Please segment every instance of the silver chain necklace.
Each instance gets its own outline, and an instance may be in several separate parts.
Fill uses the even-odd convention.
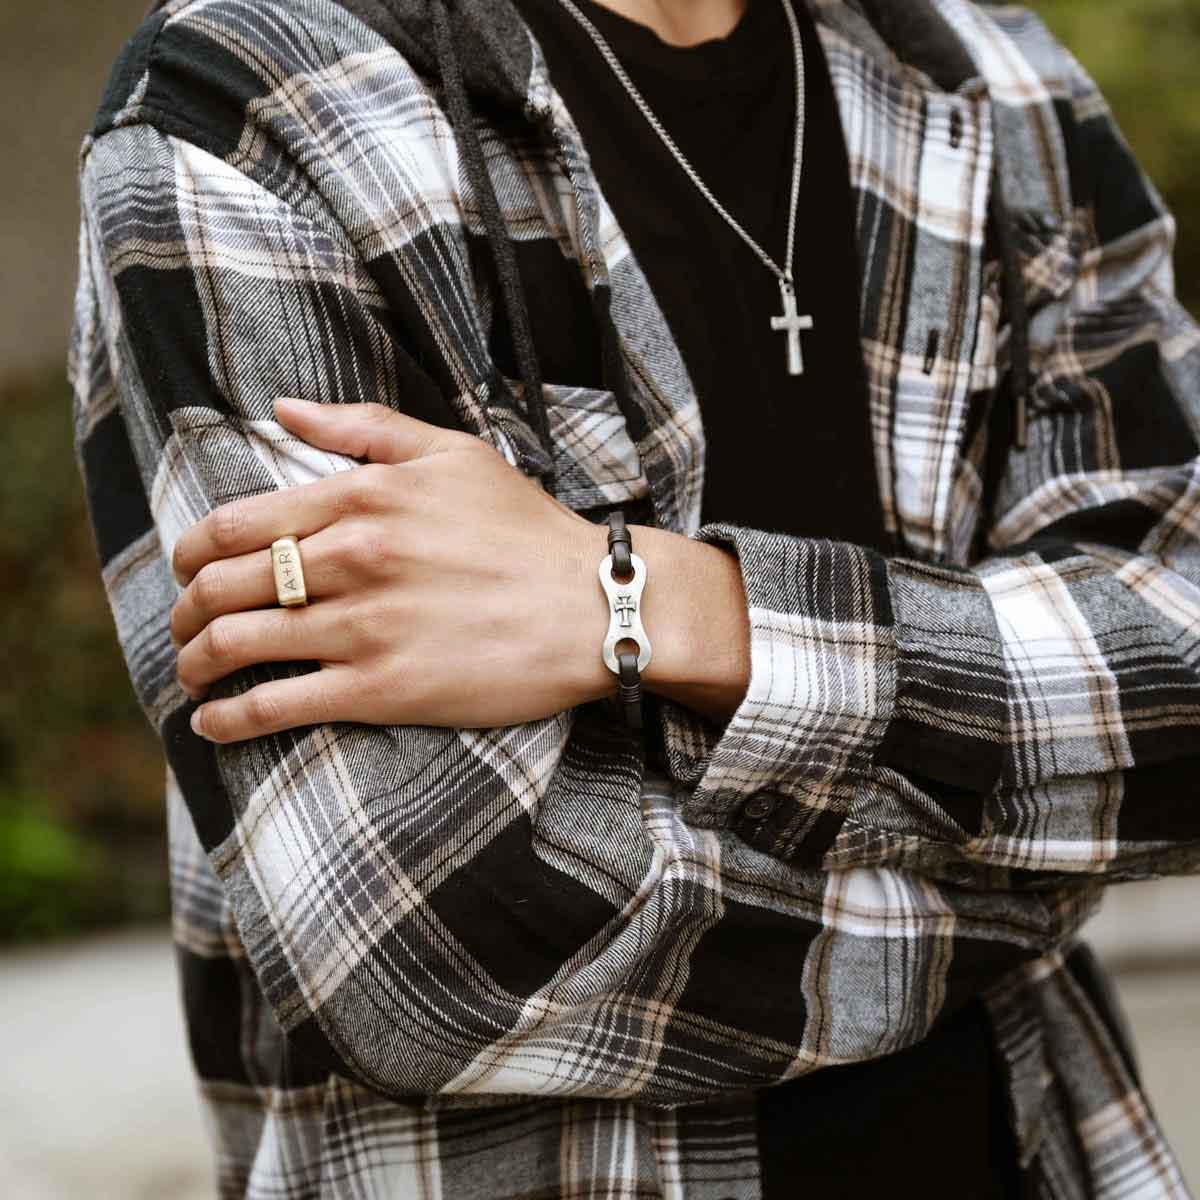
[[[781,0],[793,42],[795,65],[796,111],[794,155],[785,261],[782,269],[727,210],[707,186],[670,136],[633,82],[610,46],[594,25],[572,0],[559,1],[587,33],[645,119],[694,185],[718,214],[778,279],[784,312],[771,318],[771,330],[787,334],[788,370],[790,375],[801,375],[804,369],[800,337],[800,331],[813,329],[813,317],[798,313],[795,296],[793,263],[798,199],[803,160],[805,111],[804,105],[805,67],[802,41],[797,21],[789,0]]]

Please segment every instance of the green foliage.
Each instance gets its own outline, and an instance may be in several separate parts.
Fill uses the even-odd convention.
[[[113,918],[102,883],[103,870],[99,850],[85,841],[78,833],[48,821],[42,807],[14,797],[0,801],[0,927],[15,939],[42,938]]]
[[[0,482],[0,632],[5,662],[5,686],[0,691],[0,939],[31,937],[164,912],[162,828],[163,769],[158,745],[134,700],[97,567],[71,446],[70,397],[59,370],[49,378],[16,382],[0,391],[8,444],[15,448]]]
[[[1175,265],[1179,297],[1195,312],[1200,312],[1200,0],[1037,0],[1031,5],[1070,49],[1100,86],[1138,159],[1162,193],[1180,225]]]
[[[164,914],[167,899],[161,860],[144,845],[142,856],[119,853],[82,831],[66,827],[47,817],[44,804],[19,797],[4,797],[0,799],[0,927],[12,941],[40,939]]]

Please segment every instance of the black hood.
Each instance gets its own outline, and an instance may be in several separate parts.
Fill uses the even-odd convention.
[[[451,23],[464,88],[471,99],[511,110],[524,110],[533,63],[532,47],[527,27],[509,0],[383,0],[336,0],[342,6],[396,47],[419,73],[440,81],[446,72],[439,56],[434,24],[437,8],[444,8]]]

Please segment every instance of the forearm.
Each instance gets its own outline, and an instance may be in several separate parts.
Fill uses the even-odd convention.
[[[1183,575],[1148,557],[1093,545],[1066,549],[1064,518],[1045,542],[1021,540],[1013,554],[998,553],[971,567],[945,567],[871,553],[845,544],[722,526],[705,527],[697,536],[734,547],[746,590],[754,668],[744,701],[718,732],[692,718],[686,704],[663,706],[663,735],[672,776],[680,787],[683,817],[696,826],[728,829],[765,852],[800,865],[829,870],[889,866],[989,889],[1057,886],[1064,877],[1116,879],[1193,869],[1200,858],[1200,826],[1190,808],[1171,801],[1199,756],[1195,670],[1180,653],[1199,593]],[[1146,521],[1175,525],[1193,493],[1199,463],[1140,477]],[[1107,497],[1130,496],[1131,480],[1097,477],[1088,495],[1096,500],[1074,518],[1082,528],[1098,529],[1108,515]],[[1132,630],[1144,651],[1139,659],[1108,657],[1108,648],[1128,645]],[[1080,696],[1096,696],[1106,707],[1080,709]]]

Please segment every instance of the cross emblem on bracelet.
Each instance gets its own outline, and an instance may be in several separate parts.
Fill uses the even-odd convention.
[[[637,610],[637,604],[629,593],[619,593],[613,605],[613,610],[618,616],[621,628],[630,628],[632,624],[632,616]]]

